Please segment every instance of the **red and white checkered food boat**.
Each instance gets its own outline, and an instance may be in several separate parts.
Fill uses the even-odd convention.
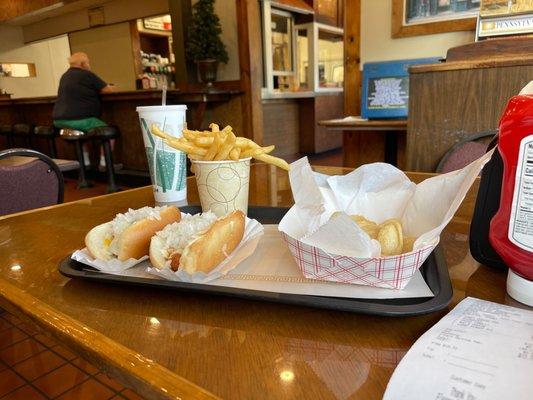
[[[285,233],[281,233],[302,273],[306,278],[320,280],[355,284],[396,289],[403,289],[415,273],[422,265],[437,245],[426,246],[416,251],[395,256],[362,259],[358,258],[330,254],[316,247],[304,243],[291,237]]]
[[[292,162],[289,174],[295,204],[284,217],[278,227],[303,275],[309,279],[356,284],[402,290],[438,244],[440,234],[452,218],[483,166],[490,158],[490,152],[462,169],[430,178],[416,185],[402,172],[389,164],[377,163],[364,165],[344,176],[327,176],[313,172],[306,158]],[[392,218],[400,219],[406,236],[416,237],[413,251],[400,255],[379,257],[380,249],[373,248],[369,237],[349,219],[348,215],[360,215],[379,223]],[[345,212],[345,217],[331,219],[332,214],[339,211]]]

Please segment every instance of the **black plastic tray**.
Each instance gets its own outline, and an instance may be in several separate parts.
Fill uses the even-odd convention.
[[[470,250],[474,259],[480,263],[493,268],[504,270],[508,269],[505,263],[492,247],[489,240],[490,222],[498,210],[500,205],[500,199],[503,175],[503,161],[497,148],[491,159],[483,168],[473,216],[470,229]]]
[[[286,294],[216,286],[183,282],[119,276],[103,273],[86,265],[73,260],[68,256],[59,263],[59,272],[68,277],[85,279],[98,282],[146,286],[183,291],[195,292],[199,294],[220,295],[254,300],[265,301],[359,313],[387,316],[406,316],[426,314],[440,310],[446,307],[451,300],[453,292],[446,264],[439,245],[431,254],[422,266],[420,270],[424,279],[434,294],[434,297],[391,299],[353,299],[319,296]],[[258,207],[249,207],[248,216],[266,224],[277,224],[289,209],[286,208]],[[200,207],[196,206],[181,207],[182,212],[195,213],[200,212]]]

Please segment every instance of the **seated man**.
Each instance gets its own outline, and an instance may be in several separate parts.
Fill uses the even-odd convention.
[[[62,128],[70,128],[85,131],[95,127],[108,125],[100,119],[101,111],[100,93],[108,93],[114,91],[113,86],[109,85],[90,70],[90,65],[88,55],[81,52],[73,53],[69,60],[70,68],[63,74],[60,80],[57,99],[54,106],[53,112],[54,126]]]

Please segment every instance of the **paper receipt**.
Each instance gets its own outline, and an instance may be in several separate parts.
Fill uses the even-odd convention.
[[[533,388],[533,311],[515,308],[473,298],[466,298],[418,340],[411,348],[397,367],[390,380],[383,399],[388,400],[404,399],[417,400],[498,400],[503,399],[524,400],[532,398]]]

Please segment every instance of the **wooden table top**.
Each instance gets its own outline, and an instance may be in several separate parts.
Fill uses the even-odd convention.
[[[325,126],[330,129],[341,130],[376,130],[399,131],[405,132],[407,128],[407,119],[393,119],[371,120],[360,119],[359,117],[348,117],[336,119],[324,120],[318,122],[319,125]]]
[[[153,204],[152,189],[145,187],[0,218],[0,306],[22,318],[36,323],[65,345],[148,399],[202,398],[249,399],[380,399],[395,366],[414,342],[452,307],[468,295],[501,303],[516,305],[505,293],[506,274],[483,266],[473,260],[468,249],[468,235],[446,230],[441,239],[454,289],[453,301],[448,310],[428,315],[404,318],[387,318],[228,298],[135,287],[102,284],[66,278],[58,273],[57,265],[66,256],[83,245],[84,234],[94,225],[110,220],[118,212]],[[251,173],[250,203],[256,205],[290,205],[292,200],[286,172],[264,165],[253,165]],[[189,180],[189,203],[197,203],[197,190],[193,180]],[[346,173],[347,169],[322,167],[324,173]],[[428,175],[414,174],[411,179],[418,181]],[[470,208],[474,194],[470,193],[466,202]]]

